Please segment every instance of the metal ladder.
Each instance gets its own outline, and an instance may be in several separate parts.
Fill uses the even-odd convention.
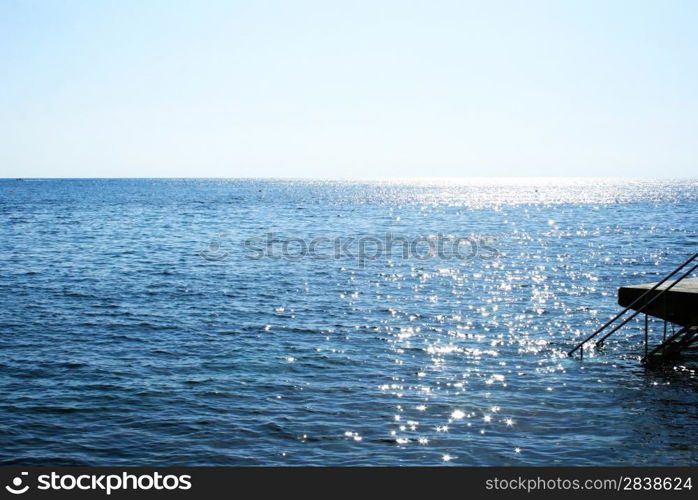
[[[684,279],[692,274],[698,267],[698,263],[694,264],[677,279],[661,290],[653,297],[648,299],[649,295],[691,263],[698,258],[698,252],[689,258],[649,289],[644,292],[620,312],[569,351],[567,356],[573,356],[575,352],[580,351],[580,358],[583,358],[585,344],[594,339],[612,325],[630,310],[635,309],[633,313],[607,332],[596,342],[596,346],[600,347],[606,339],[634,318],[661,297],[665,298],[665,294]],[[698,340],[697,332],[694,327],[686,327],[666,339],[666,320],[664,320],[664,341],[649,353],[648,326],[648,318],[645,312],[645,354],[641,361],[646,364],[654,364],[667,358],[672,354],[677,354],[676,348],[680,350]],[[690,336],[689,332],[694,332]]]
[[[691,346],[694,342],[698,341],[698,327],[684,327],[669,338],[665,338],[663,342],[642,358],[642,363],[649,366],[653,366],[658,365],[677,356],[683,349]]]

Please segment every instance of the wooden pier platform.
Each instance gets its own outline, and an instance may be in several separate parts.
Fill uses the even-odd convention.
[[[690,278],[681,281],[657,299],[643,311],[652,316],[686,327],[698,326],[698,278]],[[620,287],[618,293],[618,301],[619,305],[627,307],[644,292],[652,288],[657,282]],[[646,301],[649,301],[671,285],[674,281],[667,281],[651,293],[632,309],[640,309]]]

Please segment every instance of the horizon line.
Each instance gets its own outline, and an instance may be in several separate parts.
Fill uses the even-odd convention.
[[[490,176],[384,176],[368,177],[364,176],[350,177],[290,176],[135,176],[89,176],[85,177],[75,176],[46,177],[42,176],[22,176],[0,177],[0,181],[47,180],[253,180],[312,181],[444,181],[467,180],[574,180],[578,179],[587,180],[599,179],[612,180],[655,180],[698,181],[698,177],[680,176],[663,177],[653,176],[629,176],[625,175],[603,176],[589,176],[567,175],[554,176],[544,175],[510,176],[501,176],[494,175]]]

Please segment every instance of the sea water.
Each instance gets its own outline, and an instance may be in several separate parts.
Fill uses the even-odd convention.
[[[658,280],[698,249],[698,181],[603,179],[411,179],[387,181],[226,180],[211,179],[69,180],[0,180],[0,464],[37,465],[696,465],[698,380],[689,358],[666,370],[645,370],[637,360],[643,351],[644,321],[639,317],[609,339],[604,351],[588,350],[583,360],[568,358],[566,352],[620,309],[615,301],[618,286]],[[664,324],[650,320],[650,342],[662,340]]]

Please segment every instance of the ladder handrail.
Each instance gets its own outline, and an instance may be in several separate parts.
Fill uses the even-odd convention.
[[[654,291],[690,263],[698,257],[698,253],[697,252],[658,282],[651,288],[647,290],[634,300],[626,307],[585,339],[576,345],[573,349],[568,352],[568,356],[571,356],[578,350],[626,313],[649,294]],[[668,287],[655,296],[651,301],[646,303],[629,318],[602,338],[601,342],[642,311],[646,307],[669,290],[697,268],[698,265],[696,265]]]
[[[663,289],[657,294],[635,311],[632,315],[625,319],[622,323],[615,327],[609,332],[601,338],[602,339],[598,342],[602,342],[610,335],[626,324],[656,300],[661,297],[673,287],[684,279],[698,268],[698,264],[696,264],[679,278]]]

